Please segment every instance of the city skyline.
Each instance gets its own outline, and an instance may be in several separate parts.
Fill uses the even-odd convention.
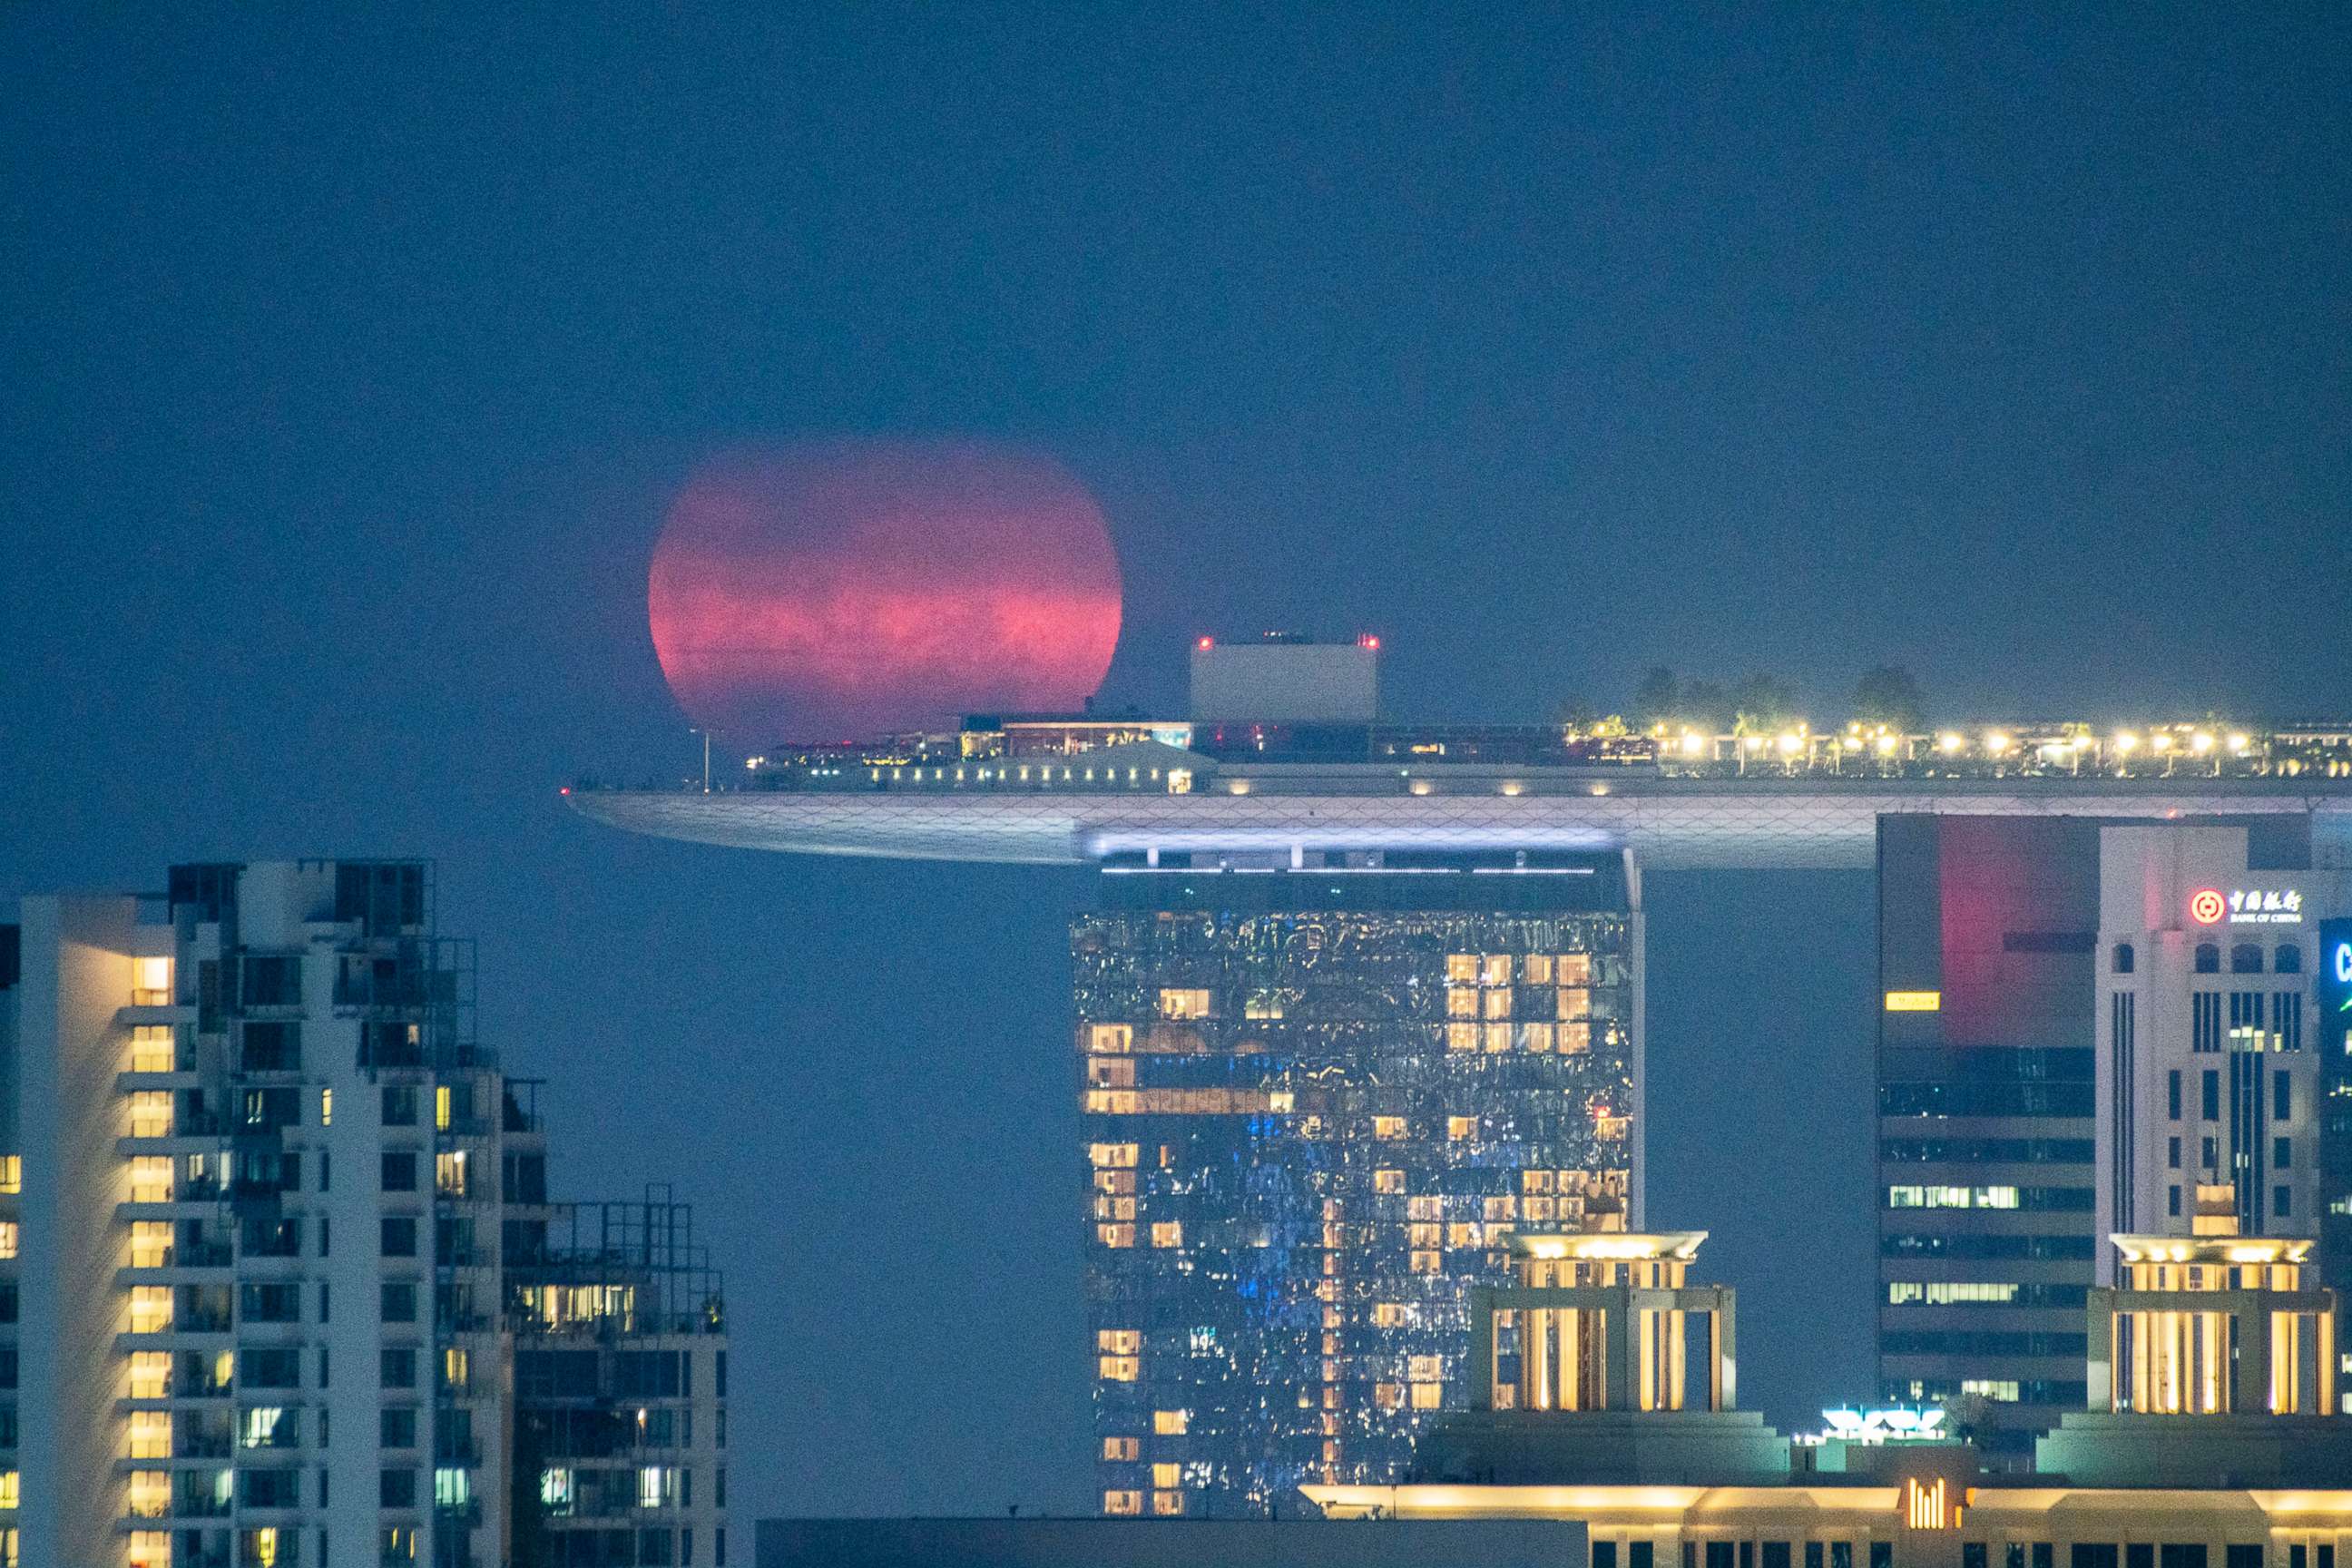
[[[1389,712],[1539,727],[1570,703],[1627,707],[1652,666],[1727,684],[1764,669],[1808,695],[1816,729],[1871,666],[1906,666],[1941,715],[2122,723],[2352,713],[2341,233],[2352,189],[2352,23],[2336,11],[1978,16],[1792,7],[1744,16],[1426,12],[725,12],[690,16],[127,16],[25,5],[0,20],[0,140],[19,278],[0,332],[0,923],[47,889],[152,888],[165,865],[310,856],[430,858],[448,926],[482,936],[483,1035],[549,1082],[548,1118],[594,1141],[551,1153],[561,1191],[614,1194],[674,1181],[729,1270],[739,1449],[732,1512],[1086,1510],[1096,1500],[1073,1201],[1069,929],[1096,896],[1086,869],[763,855],[613,834],[557,796],[586,773],[667,786],[698,773],[704,741],[665,682],[646,594],[663,525],[694,475],[728,452],[964,440],[1053,462],[1097,505],[1117,557],[1121,612],[1098,706],[1178,712],[1189,642],[1282,626],[1379,635]],[[1866,871],[1684,870],[1648,876],[1648,1207],[1714,1236],[1698,1271],[1739,1285],[1749,1355],[1742,1402],[1787,1427],[1873,1387],[1878,928]]]

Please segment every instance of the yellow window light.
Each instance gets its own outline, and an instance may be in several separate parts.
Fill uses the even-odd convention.
[[[1937,1012],[1940,1010],[1940,993],[1937,991],[1890,991],[1885,994],[1885,1010],[1888,1012]]]

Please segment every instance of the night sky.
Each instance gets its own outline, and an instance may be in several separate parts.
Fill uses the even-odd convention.
[[[662,682],[645,623],[646,567],[665,507],[695,463],[740,445],[870,437],[982,437],[1059,461],[1097,496],[1120,551],[1126,619],[1105,696],[1173,709],[1188,636],[1281,626],[1383,636],[1395,711],[1535,720],[1570,700],[1621,705],[1645,665],[1791,679],[1821,722],[1871,663],[1907,664],[1945,715],[2352,711],[2352,8],[1408,8],[806,6],[787,15],[573,7],[205,14],[18,4],[0,24],[0,904],[30,889],[157,886],[173,859],[417,853],[437,860],[443,928],[480,936],[484,1036],[549,1089],[567,1194],[625,1197],[674,1181],[728,1269],[734,1341],[735,1515],[1087,1506],[1077,1141],[1063,928],[1079,874],[765,857],[621,837],[571,816],[555,790],[574,775],[677,778],[700,754]],[[1717,1233],[1703,1261],[1743,1291],[1743,1396],[1782,1425],[1868,1391],[1870,902],[1864,876],[1652,878],[1650,1215]]]

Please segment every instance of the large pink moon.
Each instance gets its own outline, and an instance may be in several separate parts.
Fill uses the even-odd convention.
[[[895,443],[730,455],[695,470],[669,510],[649,567],[647,619],[668,688],[690,718],[738,750],[754,751],[784,742],[846,740],[945,723],[961,712],[1078,710],[1106,675],[1121,624],[1121,577],[1101,510],[1076,479],[1053,462],[969,443]]]

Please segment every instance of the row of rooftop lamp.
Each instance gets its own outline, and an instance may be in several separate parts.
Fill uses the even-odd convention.
[[[2205,777],[2352,779],[2352,722],[2255,730],[2186,722],[2100,731],[2076,722],[1914,731],[1853,721],[1842,731],[1816,731],[1808,725],[1725,733],[1659,724],[1644,733],[1561,725],[1213,724],[1118,719],[979,716],[953,733],[903,733],[870,742],[800,746],[748,759],[753,787],[840,789],[975,784],[1189,790],[1222,765],[1279,763],[1390,766],[1418,793],[1427,793],[1427,770],[1450,766],[1524,767],[1597,773],[1643,769],[1663,776],[1765,779],[1818,773],[1847,776],[2101,778]]]

